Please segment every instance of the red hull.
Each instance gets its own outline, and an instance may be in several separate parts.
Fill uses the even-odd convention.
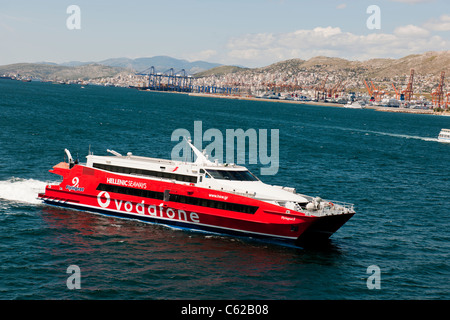
[[[333,218],[332,232],[323,232],[320,221],[327,217],[308,216],[301,212],[291,210],[255,199],[230,193],[197,187],[193,184],[178,183],[113,173],[80,165],[76,165],[70,169],[68,163],[59,163],[50,172],[63,176],[63,181],[58,185],[51,185],[47,186],[44,194],[38,196],[47,204],[136,219],[197,230],[259,238],[269,238],[295,244],[302,235],[312,235],[327,238],[350,218],[354,214],[344,214]],[[328,225],[325,221],[322,225]]]

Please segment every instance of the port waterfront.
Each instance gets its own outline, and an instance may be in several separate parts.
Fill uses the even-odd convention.
[[[431,107],[431,101],[426,100],[423,95],[420,96],[421,100],[417,101],[419,106],[415,108],[407,105],[409,104],[402,104],[399,106],[389,106],[381,101],[377,102],[369,101],[370,97],[366,94],[362,93],[363,89],[354,90],[358,93],[346,94],[342,93],[341,99],[324,99],[320,100],[314,99],[314,90],[291,92],[276,93],[273,91],[261,91],[261,88],[254,87],[240,88],[240,94],[227,94],[219,92],[196,92],[194,89],[189,92],[169,91],[157,91],[162,92],[185,94],[198,97],[208,97],[243,100],[301,104],[340,107],[344,107],[346,102],[357,101],[362,101],[365,109],[373,109],[377,111],[403,113],[437,115],[450,116],[450,109],[445,109],[435,110]],[[92,85],[103,86],[124,87],[138,89],[144,86],[144,81],[141,75],[127,74],[120,74],[114,77],[82,80],[40,80],[44,82],[51,82],[55,84],[75,84],[83,86]],[[4,75],[0,78],[16,80],[24,82],[28,82],[37,80],[29,77],[12,74],[13,75]],[[194,87],[204,86],[208,81],[204,78],[199,78],[194,81]],[[384,100],[385,102],[393,98],[388,96]],[[293,98],[293,96],[303,97],[301,99]],[[144,89],[141,91],[156,91],[152,90]],[[421,81],[422,84],[427,81]]]
[[[309,105],[315,105],[335,107],[344,107],[345,105],[341,103],[330,102],[320,101],[301,101],[291,100],[281,99],[283,100],[275,99],[271,99],[259,98],[251,96],[227,95],[220,94],[200,93],[189,93],[190,96],[205,97],[217,98],[234,99],[241,100],[258,101],[262,101],[284,103],[298,104]],[[399,107],[386,107],[374,105],[367,105],[364,109],[372,109],[377,111],[388,112],[403,113],[420,114],[437,115],[450,116],[450,110],[445,110],[437,112],[432,109],[415,109]]]

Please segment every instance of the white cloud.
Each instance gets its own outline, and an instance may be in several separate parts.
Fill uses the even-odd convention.
[[[230,63],[252,66],[264,66],[282,60],[294,58],[308,59],[319,55],[349,59],[364,60],[374,58],[400,57],[414,53],[418,53],[430,50],[447,50],[450,46],[450,41],[439,36],[431,35],[430,31],[422,27],[411,25],[397,27],[393,33],[370,33],[366,35],[359,35],[349,32],[344,32],[338,27],[319,27],[312,29],[303,29],[292,32],[276,34],[272,33],[247,34],[236,38],[230,39],[227,45],[227,57],[222,58]]]
[[[450,15],[446,14],[444,14],[438,19],[432,19],[424,23],[424,27],[430,30],[437,31],[450,31]]]
[[[420,27],[413,25],[409,25],[405,26],[402,26],[398,27],[394,30],[394,34],[401,37],[413,37],[411,38],[420,37],[425,37],[429,35],[430,33],[429,31],[421,27]]]

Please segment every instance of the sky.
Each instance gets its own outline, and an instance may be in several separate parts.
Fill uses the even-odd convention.
[[[14,1],[0,0],[0,65],[24,62],[40,62],[95,61],[123,57],[134,58],[164,55],[191,61],[201,60],[229,65],[260,67],[287,59],[298,58],[306,60],[316,56],[338,57],[353,60],[366,60],[376,58],[398,58],[411,54],[433,51],[450,50],[450,0],[444,0],[282,0],[175,0],[167,1],[69,0],[20,0]],[[68,9],[71,5],[78,6],[79,13]]]

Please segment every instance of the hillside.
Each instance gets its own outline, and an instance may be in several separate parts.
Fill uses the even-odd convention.
[[[29,77],[38,78],[44,80],[64,80],[89,79],[114,76],[127,70],[123,68],[112,67],[95,64],[91,64],[73,67],[48,64],[22,63],[0,66],[0,75],[5,74],[17,74],[23,77]]]
[[[379,77],[385,76],[390,77],[400,76],[404,74],[409,74],[411,68],[414,68],[416,73],[420,74],[439,75],[441,71],[445,70],[447,74],[450,73],[450,51],[443,51],[439,52],[428,52],[421,54],[410,55],[399,59],[377,59],[382,61],[370,60],[365,63],[371,72],[372,76]]]
[[[345,88],[350,91],[366,91],[364,80],[370,80],[381,90],[392,91],[392,83],[398,88],[405,87],[408,82],[411,69],[414,68],[415,72],[414,84],[416,94],[428,94],[437,87],[440,74],[444,70],[448,79],[450,75],[450,51],[442,51],[440,52],[428,52],[421,54],[410,55],[399,59],[373,59],[365,61],[354,61],[338,58],[319,56],[307,60],[293,59],[282,61],[260,68],[236,70],[231,69],[226,73],[227,69],[212,69],[208,71],[209,76],[202,78],[202,86],[212,82],[218,86],[226,86],[237,83],[244,87],[251,92],[267,90],[268,86],[278,86],[279,90],[289,87],[313,88],[325,82],[327,87],[330,88],[341,83],[345,84]]]
[[[224,75],[224,74],[237,72],[249,74],[254,73],[277,73],[294,74],[300,72],[326,72],[331,73],[338,72],[342,73],[349,72],[353,72],[370,78],[377,77],[389,77],[404,76],[410,73],[410,69],[414,68],[416,73],[438,76],[442,70],[447,70],[450,76],[450,51],[443,51],[439,52],[427,52],[423,54],[410,55],[399,59],[373,59],[365,61],[352,61],[340,58],[327,57],[321,56],[314,57],[308,60],[296,59],[291,59],[275,63],[265,67],[249,69],[247,68],[213,68],[204,73],[196,74],[196,76]]]
[[[219,67],[212,68],[208,70],[204,71],[194,74],[195,77],[205,77],[213,75],[221,75],[233,73],[248,70],[248,68],[244,68],[236,66],[217,66]]]

